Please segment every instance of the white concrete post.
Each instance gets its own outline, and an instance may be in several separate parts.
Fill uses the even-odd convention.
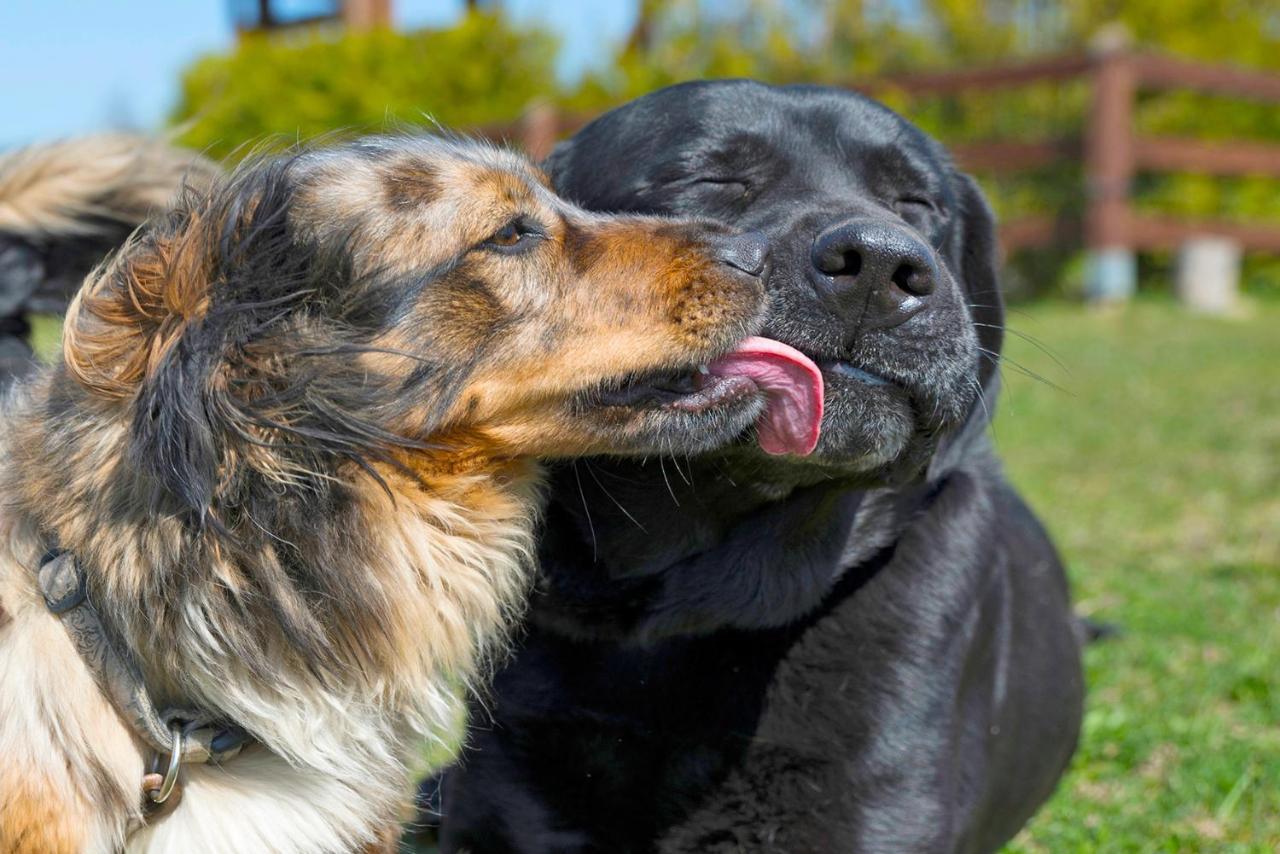
[[[1228,238],[1203,236],[1187,240],[1180,248],[1176,276],[1176,292],[1185,306],[1194,311],[1216,314],[1228,314],[1238,310],[1241,257],[1241,247]]]
[[[1115,303],[1127,301],[1134,295],[1137,287],[1137,263],[1135,254],[1131,249],[1119,247],[1090,250],[1086,261],[1085,284],[1086,296],[1095,303]]]

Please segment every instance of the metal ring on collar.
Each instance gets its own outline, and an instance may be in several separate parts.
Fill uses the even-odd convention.
[[[170,797],[176,784],[181,763],[182,745],[183,738],[181,729],[177,726],[171,726],[172,744],[167,770],[159,788],[150,790],[147,795],[153,803],[159,804],[163,803]]]

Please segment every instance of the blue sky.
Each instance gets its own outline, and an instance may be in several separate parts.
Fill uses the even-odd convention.
[[[179,70],[200,53],[227,49],[234,39],[226,0],[0,0],[0,147],[112,127],[151,128],[159,126],[174,101]],[[608,48],[627,34],[637,0],[506,0],[504,5],[516,20],[542,22],[562,39],[561,74],[570,78],[608,55]],[[440,25],[455,19],[463,7],[463,0],[392,0],[398,26],[406,27]]]

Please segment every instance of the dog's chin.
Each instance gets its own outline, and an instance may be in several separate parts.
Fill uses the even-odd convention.
[[[891,464],[907,450],[917,432],[917,420],[911,396],[906,390],[881,376],[841,363],[822,365],[826,390],[823,428],[816,451],[809,463],[856,472],[878,471]]]
[[[723,461],[725,470],[746,481],[769,482],[788,487],[802,486],[835,479],[855,479],[869,486],[910,476],[907,472],[899,470],[904,462],[921,457],[920,447],[932,441],[917,430],[913,408],[904,392],[894,387],[872,388],[848,388],[838,379],[834,382],[828,377],[826,381],[825,408],[821,436],[813,453],[804,457],[766,454],[759,446],[751,429],[712,454]]]
[[[731,443],[749,431],[766,406],[765,397],[753,383],[740,377],[716,378],[697,387],[680,377],[664,376],[626,384],[622,387],[584,395],[575,406],[575,419],[580,429],[590,437],[593,445],[609,449],[608,454],[620,456],[655,455],[676,456],[704,454]]]
[[[741,480],[776,489],[783,493],[791,489],[836,480],[868,488],[902,485],[921,475],[941,440],[963,422],[963,416],[974,403],[968,382],[956,383],[957,388],[935,393],[920,389],[911,390],[888,376],[842,362],[820,362],[825,386],[823,427],[817,448],[807,457],[769,455],[759,448],[751,429],[710,455],[718,459],[721,469]]]

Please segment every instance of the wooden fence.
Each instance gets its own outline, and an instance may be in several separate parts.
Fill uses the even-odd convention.
[[[1122,43],[1091,51],[993,67],[899,76],[845,84],[872,95],[893,91],[912,96],[934,96],[1015,88],[1038,83],[1088,80],[1093,96],[1080,137],[1029,140],[997,139],[951,145],[958,163],[979,175],[1016,173],[1066,161],[1083,161],[1084,217],[1061,216],[1014,219],[1003,223],[1000,236],[1005,251],[1082,243],[1093,253],[1175,248],[1194,237],[1215,236],[1229,239],[1245,250],[1280,253],[1280,225],[1225,221],[1191,221],[1138,213],[1132,205],[1133,180],[1138,172],[1191,172],[1215,175],[1260,175],[1280,178],[1280,144],[1239,141],[1212,142],[1193,138],[1138,135],[1134,126],[1135,100],[1141,91],[1178,89],[1280,104],[1280,76],[1233,67],[1204,64],[1136,50]],[[576,131],[592,117],[542,106],[531,109],[517,124],[477,128],[481,135],[520,143],[535,159],[547,156],[557,139]]]

